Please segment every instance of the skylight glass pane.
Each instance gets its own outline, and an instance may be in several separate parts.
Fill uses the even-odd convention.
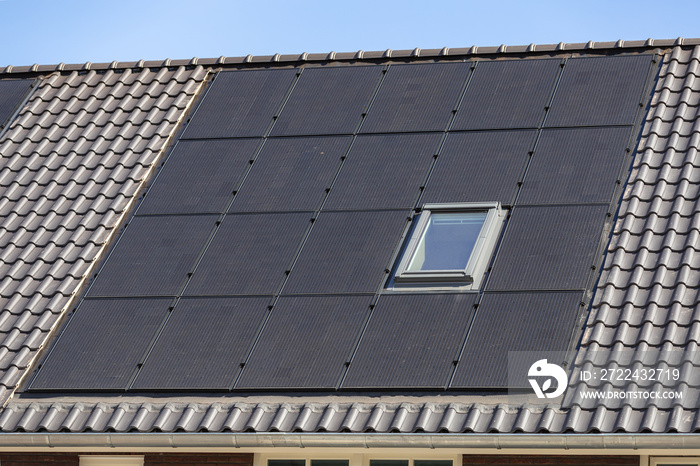
[[[452,212],[450,213],[432,213],[407,269],[408,272],[431,271],[464,270],[466,267],[488,212]]]

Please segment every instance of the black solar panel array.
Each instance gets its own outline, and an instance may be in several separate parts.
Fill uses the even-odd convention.
[[[281,212],[296,211],[316,211],[325,195],[325,189],[330,186],[351,140],[350,136],[335,137],[311,137],[268,139],[265,144],[229,211],[234,212],[250,212],[273,211]]]
[[[208,389],[225,390],[231,387],[251,347],[268,311],[269,298],[259,297],[240,298],[184,298],[174,309],[133,385],[135,390],[192,389]]]
[[[620,56],[589,58],[573,58],[568,60],[546,121],[546,127],[621,125],[632,125],[638,108],[642,100],[642,90],[652,63],[653,55],[652,54]]]
[[[208,140],[180,141],[172,153],[168,161],[139,210],[138,214],[177,214],[200,213],[220,213],[225,211],[227,204],[243,177],[261,142],[261,139],[225,139],[223,140]]]
[[[345,362],[350,360],[355,341],[367,316],[372,296],[326,296],[282,297],[276,305],[237,386],[240,389],[273,388],[334,388],[338,386]]]
[[[479,62],[466,92],[459,112],[451,129],[458,130],[537,128],[543,119],[547,105],[559,72],[560,59],[544,59],[542,60],[519,60],[492,62]]]
[[[217,216],[175,216],[135,217],[130,223],[113,252],[105,264],[92,288],[88,292],[88,297],[109,297],[176,296],[184,285],[207,241],[214,230]]]
[[[572,331],[572,323],[576,318],[581,298],[581,292],[570,291],[568,292],[557,292],[485,293],[480,303],[474,325],[471,330],[461,360],[467,362],[458,366],[452,385],[454,388],[507,387],[508,377],[508,352],[531,351],[566,351]]]
[[[272,135],[305,135],[352,134],[362,119],[362,114],[369,103],[382,74],[382,66],[351,66],[349,67],[314,68],[305,69],[302,74],[273,129]]]
[[[506,354],[511,350],[565,349],[572,337],[620,174],[625,175],[628,145],[651,62],[650,55],[591,58],[534,59],[412,64],[331,66],[232,71],[219,73],[94,283],[31,386],[32,390],[228,391],[283,390],[432,390],[504,387]],[[500,201],[509,213],[489,274],[476,292],[392,292],[382,289],[415,209],[425,203],[485,202]]]
[[[442,388],[447,386],[453,365],[458,356],[463,339],[472,316],[477,294],[410,294],[382,296],[377,305],[348,372],[343,387],[348,388]]]
[[[294,83],[297,70],[291,69],[259,70],[226,71],[219,73],[184,133],[184,137],[193,139],[247,137],[261,137],[265,135],[282,104],[284,97]]]
[[[445,131],[453,110],[456,110],[460,92],[467,80],[470,70],[470,63],[451,63],[399,65],[390,67],[364,122],[361,132],[382,133],[416,131]]]
[[[139,364],[160,327],[167,317],[171,299],[126,299],[98,300],[86,299],[81,305],[49,354],[47,361],[32,384],[33,389],[66,390],[126,390]]]
[[[34,80],[32,79],[4,79],[0,81],[0,130],[10,122],[8,121],[22,102],[24,98],[29,91]]]
[[[481,131],[471,132],[458,132],[450,133],[436,163],[423,197],[423,203],[478,202],[498,201],[504,204],[512,204],[518,189],[518,183],[528,162],[528,152],[536,136],[536,130],[515,130],[517,131],[485,132]]]
[[[358,136],[355,141],[341,170],[325,205],[323,210],[409,209],[413,207],[420,193],[420,187],[427,176],[440,141],[440,134],[392,134],[386,135]]]

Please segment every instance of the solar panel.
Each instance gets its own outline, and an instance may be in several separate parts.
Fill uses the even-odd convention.
[[[610,203],[626,154],[625,150],[631,131],[629,127],[598,128],[554,129],[543,131],[529,166],[517,204],[590,203]]]
[[[386,277],[384,271],[399,240],[406,223],[409,211],[349,212],[333,212],[323,213],[318,217],[284,288],[285,294],[312,293],[375,292]]]
[[[451,129],[458,130],[521,128],[537,128],[542,120],[560,68],[561,59],[532,59],[526,60],[480,61],[476,67]]]
[[[653,54],[640,55],[585,58],[572,58],[568,60],[546,121],[546,126],[584,126],[607,125],[631,125],[642,100],[642,93]]]
[[[456,133],[450,133],[436,163],[435,167],[426,186],[422,199],[422,203],[483,202],[499,201],[504,204],[512,203],[518,188],[517,184],[525,168],[528,158],[528,151],[537,133],[533,130],[521,130],[519,131],[499,131]]]
[[[88,299],[82,303],[51,351],[30,387],[31,390],[125,390],[128,385],[157,330],[166,317],[171,299],[134,299],[92,300]]]
[[[368,104],[382,73],[383,66],[335,66],[319,68],[305,68],[278,119],[272,131],[271,135],[298,135],[351,134],[360,122],[362,113]]]
[[[359,136],[353,145],[324,206],[325,210],[395,208],[412,208],[415,204],[436,152],[441,135],[437,134],[394,134],[389,135]]]
[[[499,290],[555,290],[584,289],[594,260],[594,254],[600,240],[607,211],[607,206],[594,205],[588,206],[516,207],[508,224],[491,275],[486,286],[486,291]]]
[[[398,65],[390,66],[385,78],[369,110],[361,132],[444,131],[453,111],[456,107],[458,98],[470,72],[470,64],[465,62],[445,63]]]
[[[11,80],[4,79],[0,81],[0,128],[10,122],[6,121],[11,117],[17,108],[22,102],[24,97],[29,91],[34,80],[33,79]]]
[[[262,70],[247,70],[223,71],[219,73],[204,97],[190,123],[183,134],[183,138],[211,138],[256,137],[263,136],[273,121],[273,117],[282,104],[284,97],[294,82],[296,69],[264,69]]]
[[[250,349],[267,312],[270,298],[210,298],[182,299],[176,307],[139,373],[132,387],[135,390],[196,389],[209,389],[228,390],[232,385]]]
[[[508,352],[565,351],[572,335],[580,307],[581,291],[560,293],[485,293],[479,306],[451,387],[455,388],[508,387]]]
[[[272,138],[267,140],[253,167],[236,197],[230,211],[287,211],[300,210],[315,211],[319,206],[339,167],[341,160],[350,142],[350,136],[338,137]]]
[[[311,214],[305,213],[281,213],[269,214],[227,215],[193,275],[192,279],[184,293],[189,296],[198,295],[273,294],[282,283],[285,277],[285,271],[290,265],[307,229],[310,224]]]
[[[176,147],[138,210],[138,214],[222,213],[246,171],[260,141],[256,139],[231,139],[231,140],[180,141]]]
[[[175,296],[187,279],[187,273],[191,271],[208,238],[215,228],[216,216],[165,216],[161,217],[135,217],[131,222],[108,259],[87,296],[130,296]]]
[[[473,314],[477,295],[473,293],[456,293],[452,294],[435,294],[383,295],[379,300],[361,340],[355,356],[350,365],[342,388],[445,388]]]
[[[236,387],[238,389],[283,388],[335,388],[339,382],[346,363],[349,359],[366,317],[373,297],[366,295],[361,296],[283,297],[278,301],[266,326]]]

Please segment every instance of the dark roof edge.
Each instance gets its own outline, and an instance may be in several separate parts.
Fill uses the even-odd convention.
[[[188,59],[121,62],[72,64],[13,66],[0,67],[0,74],[12,74],[43,73],[61,71],[77,71],[151,68],[185,66],[212,66],[278,63],[337,62],[379,59],[434,58],[494,55],[498,56],[541,53],[561,53],[583,51],[598,51],[628,49],[642,49],[700,45],[700,38],[681,38],[673,39],[595,42],[580,43],[536,44],[513,46],[502,45],[498,46],[458,48],[398,50],[344,52],[288,54],[284,55],[279,54],[262,56],[248,55],[244,57],[193,58]]]

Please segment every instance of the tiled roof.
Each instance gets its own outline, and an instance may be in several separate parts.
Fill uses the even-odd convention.
[[[700,418],[679,407],[669,410],[608,409],[601,407],[594,410],[575,407],[565,410],[557,406],[470,403],[468,398],[453,402],[439,402],[353,401],[351,396],[345,399],[339,397],[337,402],[300,401],[255,403],[221,400],[214,402],[185,402],[180,399],[164,400],[98,402],[85,400],[44,402],[36,400],[10,403],[0,416],[0,430],[7,432],[302,432],[331,432],[472,433],[541,433],[700,432]]]
[[[700,100],[700,45],[692,49],[678,45],[697,45],[699,41],[617,43],[619,49],[677,45],[666,53],[608,250],[575,367],[584,369],[588,357],[601,349],[639,351],[652,349],[685,351],[689,367],[697,367],[700,320],[697,310],[698,260],[694,258],[700,231],[694,219],[700,212],[697,202],[699,132],[696,123]],[[289,402],[239,401],[233,397],[212,401],[179,402],[179,398],[95,402],[77,398],[57,401],[20,397],[11,401],[0,415],[0,427],[3,431],[138,432],[246,432],[294,431],[411,432],[699,432],[700,418],[697,412],[700,383],[688,370],[674,387],[686,396],[677,400],[662,400],[641,406],[629,400],[584,400],[580,394],[585,385],[571,386],[566,406],[505,405],[502,398],[468,397],[452,402],[417,402],[354,401],[350,397],[331,403],[302,398]],[[70,298],[80,287],[80,279],[100,251],[96,247],[109,235],[108,224],[114,225],[130,200],[168,133],[158,133],[160,146],[144,145],[155,152],[125,168],[129,150],[109,175],[101,164],[81,165],[77,160],[64,170],[67,189],[92,193],[64,195],[78,205],[115,206],[79,210],[87,214],[86,221],[75,220],[72,209],[60,210],[76,223],[43,231],[100,239],[81,242],[60,239],[51,243],[74,251],[74,244],[86,244],[89,259],[53,262],[34,268],[34,260],[15,266],[29,277],[42,277],[31,290],[53,287],[59,294],[23,293],[5,313],[14,323],[6,338],[24,334],[21,341],[36,341],[34,346],[19,347],[8,361],[21,358],[22,364],[3,364],[9,388],[14,386]],[[15,142],[19,151],[25,143],[45,150],[63,141],[80,141],[80,134],[91,133],[75,147],[99,147],[107,141],[108,125],[100,128],[55,123],[68,136],[56,140],[51,129],[41,123],[36,130],[20,125],[29,110],[24,110],[1,144],[13,134],[30,134],[30,143]],[[496,48],[488,53],[565,52],[610,49],[592,44],[566,45],[551,48]],[[187,77],[176,81],[183,103],[192,96],[205,71],[201,68],[185,72],[182,68],[175,72]],[[188,64],[256,63],[312,60],[311,56],[278,57],[192,61]],[[88,79],[93,73],[49,78],[32,97],[26,109],[34,106],[48,85],[57,96],[62,86],[46,84],[52,79]],[[70,106],[71,96],[53,105],[67,110],[50,113],[55,120],[68,111],[71,118],[80,121],[80,107]],[[15,182],[31,160],[30,150],[15,168],[9,182]],[[187,103],[166,120],[170,132]],[[41,67],[3,70],[4,73],[42,71]],[[67,284],[63,287],[51,270],[62,270]],[[452,54],[454,50],[430,52],[435,58]],[[9,234],[28,234],[31,230],[15,227]],[[402,54],[378,53],[375,58],[395,58]],[[39,223],[58,217],[59,213],[34,219]],[[30,182],[44,172],[39,166],[29,178]],[[20,279],[13,289],[31,289]],[[371,54],[358,54],[346,60],[375,57]],[[92,77],[96,94],[100,92],[99,79]],[[464,49],[463,54],[487,53],[481,50]],[[71,179],[85,180],[85,186],[69,183]],[[0,181],[11,163],[5,159]],[[47,139],[45,143],[31,135],[33,131]],[[82,272],[68,273],[79,262]],[[136,166],[139,177],[126,175]],[[32,299],[44,303],[27,308]],[[66,85],[76,93],[84,87]],[[106,184],[89,183],[93,176]],[[87,221],[104,211],[94,224]],[[38,305],[47,312],[34,315]],[[416,51],[405,57],[427,55]],[[127,124],[132,135],[139,131]],[[86,174],[89,166],[98,173]],[[43,276],[34,271],[47,269]],[[80,223],[96,226],[80,228]],[[118,118],[119,112],[105,118]],[[120,189],[113,185],[121,179]],[[26,207],[29,216],[34,208]]]
[[[58,71],[75,71],[169,67],[182,66],[200,66],[207,67],[274,64],[291,64],[311,62],[352,62],[364,60],[410,59],[474,58],[487,55],[500,55],[506,57],[520,54],[524,55],[545,54],[613,52],[624,52],[636,49],[667,48],[675,46],[693,46],[700,45],[700,38],[680,38],[674,39],[652,39],[627,41],[621,40],[599,42],[544,44],[486,46],[482,47],[475,46],[458,48],[396,50],[344,52],[287,54],[279,54],[260,56],[251,55],[235,57],[202,58],[150,61],[143,60],[130,62],[124,62],[71,64],[16,66],[0,67],[0,73],[13,75],[31,73],[44,73]]]
[[[91,269],[109,245],[109,240],[149,175],[206,74],[202,67],[191,68],[180,67],[97,72],[55,73],[44,77],[0,141],[0,300],[0,402],[4,403],[34,360],[39,350],[89,276]]]

